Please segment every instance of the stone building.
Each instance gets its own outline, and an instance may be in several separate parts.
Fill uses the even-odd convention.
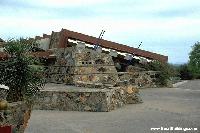
[[[39,45],[34,52],[30,53],[33,57],[40,59],[45,68],[46,83],[50,83],[46,90],[42,90],[38,96],[36,102],[35,109],[50,109],[65,110],[88,111],[109,111],[122,106],[125,104],[141,103],[142,101],[140,97],[138,88],[147,87],[156,87],[156,76],[160,72],[150,71],[146,71],[142,66],[152,60],[157,60],[161,62],[167,62],[168,58],[169,57],[135,48],[109,41],[82,34],[64,29],[59,32],[52,32],[51,35],[43,34],[43,37],[37,36],[35,38]],[[4,52],[0,51],[0,60],[7,57]],[[66,85],[68,86],[61,86]]]
[[[59,32],[54,32],[50,35],[45,34],[44,33],[42,37],[38,36],[35,37],[39,44],[40,51],[32,53],[33,56],[46,60],[47,82],[60,83],[82,85],[86,84],[90,85],[95,85],[108,84],[113,85],[122,80],[126,80],[137,86],[142,87],[155,87],[155,80],[157,72],[149,71],[145,71],[141,66],[149,61],[153,60],[157,60],[161,62],[167,62],[168,57],[154,53],[135,48],[101,39],[75,32],[63,29]],[[98,43],[99,48],[95,51],[94,46]]]

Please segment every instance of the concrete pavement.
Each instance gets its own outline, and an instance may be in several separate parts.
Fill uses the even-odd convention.
[[[200,81],[198,80],[194,81],[189,81],[176,87],[180,89],[172,88],[154,88],[142,89],[140,92],[143,99],[144,103],[140,104],[130,105],[125,106],[122,108],[115,110],[111,112],[81,112],[59,111],[49,111],[33,110],[29,124],[25,132],[28,133],[152,133],[157,133],[162,131],[151,131],[150,128],[163,127],[177,127],[198,128],[198,131],[194,131],[194,133],[200,133],[200,91],[195,91],[200,89],[199,87]],[[173,133],[180,133],[177,131]],[[185,131],[179,131],[182,133]],[[189,131],[184,133],[190,133]]]

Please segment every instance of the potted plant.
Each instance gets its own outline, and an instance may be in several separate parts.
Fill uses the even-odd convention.
[[[16,104],[16,102],[20,102],[21,104],[25,104],[25,106],[23,106],[23,109],[26,108],[23,117],[30,117],[30,114],[32,106],[34,96],[36,95],[39,90],[40,87],[43,87],[44,83],[44,79],[41,73],[42,73],[43,69],[42,68],[35,65],[34,65],[37,60],[36,59],[36,58],[31,57],[31,52],[34,47],[38,45],[37,44],[33,39],[25,39],[22,38],[18,39],[12,39],[5,42],[4,47],[5,52],[7,55],[7,59],[3,60],[0,61],[0,83],[9,87],[7,98],[6,98],[9,103],[15,103],[15,105],[20,106],[20,104]],[[27,125],[26,124],[27,118],[23,118],[24,122],[19,124]],[[11,109],[16,110],[14,107]],[[22,108],[18,109],[19,110]],[[16,127],[19,128],[21,127]]]

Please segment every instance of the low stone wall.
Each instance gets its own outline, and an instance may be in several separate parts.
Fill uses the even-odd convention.
[[[136,71],[134,72],[127,72],[123,73],[122,71],[122,73],[118,73],[119,78],[121,81],[125,81],[130,82],[128,83],[136,86],[140,88],[147,88],[160,86],[157,84],[157,80],[155,75],[160,73],[156,71]]]
[[[38,96],[36,103],[35,101],[34,109],[49,110],[55,110],[74,111],[93,111],[97,112],[106,111],[110,111],[112,107],[111,106],[113,103],[111,102],[112,94],[116,93],[115,92],[115,90],[99,89],[88,89],[70,90],[69,89],[65,91],[41,91],[39,95]],[[119,100],[117,101],[113,101],[116,106],[120,106],[119,107],[123,106],[123,102]]]
[[[119,87],[110,87],[102,89],[92,88],[87,88],[71,86],[61,85],[59,85],[53,89],[49,90],[43,90],[38,94],[37,99],[35,102],[34,109],[47,110],[53,110],[74,111],[86,111],[103,112],[107,112],[123,106],[123,105],[133,103],[140,103],[141,99],[138,92],[132,88],[124,87],[123,88]],[[63,86],[60,89],[59,86]]]
[[[23,133],[27,125],[27,123],[30,117],[31,110],[25,103],[20,101],[21,102],[18,102],[8,103],[8,107],[7,110],[1,110],[0,113],[0,126],[11,126],[13,131],[20,132],[18,133]]]
[[[139,93],[139,89],[135,86],[131,85],[125,85],[121,87],[120,88],[123,93],[124,93],[123,98],[125,100],[123,100],[125,104],[133,104],[142,103],[143,102],[141,98]]]

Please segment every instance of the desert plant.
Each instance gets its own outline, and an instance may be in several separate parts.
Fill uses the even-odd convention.
[[[35,41],[30,39],[25,39],[22,38],[18,39],[12,39],[7,41],[4,46],[5,51],[9,58],[3,61],[0,61],[0,76],[1,74],[0,80],[0,84],[3,84],[9,87],[9,92],[7,98],[8,101],[11,102],[21,101],[28,97],[34,96],[39,90],[39,87],[42,87],[44,84],[44,80],[42,76],[41,77],[42,68],[34,66],[34,62],[36,61],[32,56],[31,58],[30,53],[31,49],[37,45]]]

